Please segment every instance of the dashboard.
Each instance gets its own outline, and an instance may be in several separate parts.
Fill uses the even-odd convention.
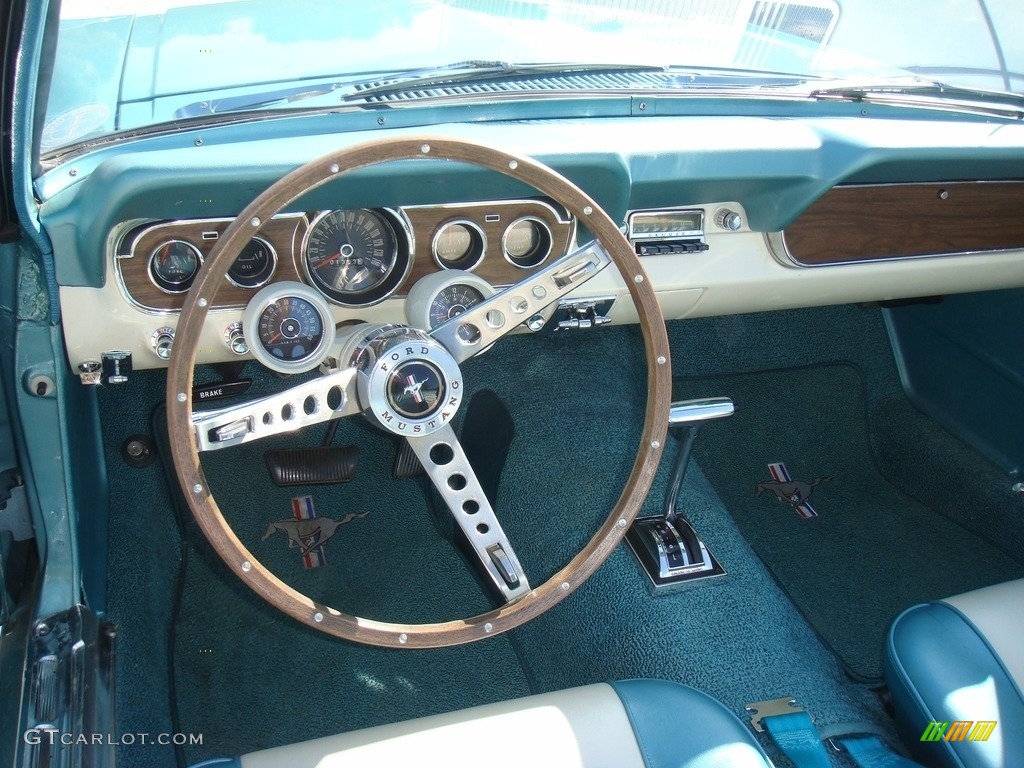
[[[1016,169],[1024,146],[1024,126],[968,121],[913,120],[884,115],[884,119],[777,119],[712,116],[442,125],[431,129],[531,156],[552,166],[591,195],[628,234],[655,288],[666,320],[853,302],[872,302],[1024,285],[1024,186]],[[429,160],[362,169],[314,190],[264,224],[238,258],[208,315],[197,357],[200,363],[252,358],[252,333],[245,339],[245,314],[257,296],[277,285],[299,286],[319,305],[324,324],[398,322],[429,329],[470,303],[519,280],[591,239],[559,205],[521,184],[464,164]],[[39,179],[43,221],[55,249],[68,360],[78,373],[93,372],[109,354],[129,355],[135,368],[163,367],[171,350],[177,315],[194,275],[236,213],[282,174],[332,149],[373,139],[369,132],[289,134],[240,140],[230,127],[206,134],[201,145],[172,137],[92,155],[75,179],[55,171]],[[623,279],[610,268],[520,328],[522,333],[555,332],[637,322]]]

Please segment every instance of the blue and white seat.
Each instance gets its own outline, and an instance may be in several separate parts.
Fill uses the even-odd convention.
[[[632,680],[607,684],[598,684],[528,697],[327,737],[202,764],[207,768],[379,768],[383,766],[422,766],[518,768],[772,768],[767,757],[746,726],[717,700],[686,685],[658,680]]]
[[[929,766],[964,768],[1009,768],[1024,764],[1024,578],[980,589],[944,600],[913,606],[896,618],[889,632],[886,655],[886,676],[892,693],[901,737],[919,760]]]

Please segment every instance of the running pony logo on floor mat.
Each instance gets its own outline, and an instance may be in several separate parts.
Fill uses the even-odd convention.
[[[329,518],[317,517],[311,496],[293,497],[292,502],[294,519],[281,520],[270,523],[262,536],[262,540],[266,540],[276,532],[284,533],[289,541],[289,548],[299,547],[306,570],[326,565],[324,546],[337,532],[342,525],[364,517],[370,513],[350,513],[339,521]]]
[[[818,516],[817,512],[809,502],[809,498],[818,485],[831,479],[830,477],[816,478],[810,482],[798,481],[793,481],[783,461],[769,464],[768,469],[775,480],[758,483],[755,495],[759,497],[767,490],[775,494],[779,501],[789,504],[802,518],[807,519]]]

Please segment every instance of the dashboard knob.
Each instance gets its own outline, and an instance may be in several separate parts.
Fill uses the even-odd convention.
[[[151,343],[157,356],[164,360],[168,360],[172,349],[175,332],[173,328],[167,327],[163,327],[156,330],[151,337]]]
[[[240,356],[248,353],[249,348],[243,332],[241,323],[231,323],[226,329],[224,336],[226,343],[233,353]]]
[[[742,218],[739,213],[727,208],[723,208],[718,211],[715,216],[715,223],[719,228],[733,231],[737,231],[741,228],[743,223]]]

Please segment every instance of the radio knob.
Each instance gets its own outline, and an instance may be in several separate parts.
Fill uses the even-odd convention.
[[[742,226],[743,222],[740,214],[727,208],[723,208],[718,211],[715,216],[715,223],[719,228],[737,232]]]
[[[157,356],[163,360],[168,360],[170,356],[172,349],[175,332],[173,328],[167,327],[163,327],[158,329],[152,334],[151,343]]]

